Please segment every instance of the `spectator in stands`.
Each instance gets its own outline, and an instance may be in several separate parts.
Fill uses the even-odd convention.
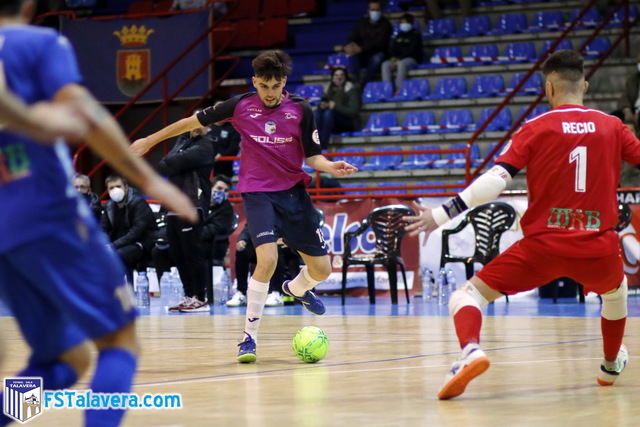
[[[443,18],[442,10],[440,6],[441,0],[425,0],[426,5],[427,17],[430,19],[439,19]],[[472,0],[457,0],[460,7],[461,14],[465,17],[470,15],[472,6]]]
[[[129,282],[133,283],[132,273],[137,264],[149,253],[155,241],[156,223],[152,210],[143,198],[130,188],[126,180],[119,176],[111,175],[106,178],[105,183],[110,199],[105,208],[101,220],[102,228],[108,236],[113,246],[125,265]]]
[[[640,55],[639,53],[634,69],[629,75],[625,84],[625,89],[618,103],[618,109],[622,111],[625,123],[634,125],[636,132],[640,129],[640,124],[639,120],[640,114]]]
[[[218,175],[213,179],[210,205],[207,214],[203,220],[201,238],[209,252],[209,259],[214,261],[214,264],[221,264],[226,255],[229,243],[228,239],[232,229],[232,225],[234,221],[234,212],[231,204],[227,198],[231,185],[231,181],[229,177],[222,175]]]
[[[238,155],[239,151],[240,136],[229,122],[214,124],[211,129],[209,136],[213,142],[214,156],[214,162],[213,171],[215,175],[223,175],[229,178],[233,176],[233,161],[223,161],[217,160],[222,156],[234,156]],[[223,101],[219,101],[214,104],[215,107]]]
[[[349,132],[356,129],[360,110],[360,91],[358,85],[350,81],[346,68],[337,67],[332,70],[331,79],[324,96],[315,112],[315,119],[319,134],[322,149],[327,150],[332,133]]]
[[[248,286],[248,277],[250,272],[255,268],[256,258],[255,248],[252,243],[247,223],[237,239],[235,257],[235,269],[237,284],[237,291],[226,304],[229,307],[234,307],[246,305],[246,294]],[[285,280],[289,280],[297,274],[297,271],[293,272],[288,268],[289,262],[292,256],[297,257],[280,239],[278,242],[278,260],[276,269],[269,283],[269,294],[264,306],[278,306],[283,305],[282,296],[280,292],[281,286]]]
[[[87,175],[79,174],[75,174],[73,181],[73,185],[76,190],[86,201],[90,208],[94,214],[95,217],[100,223],[103,210],[100,199],[98,195],[92,192],[90,179]]]
[[[370,1],[369,4],[368,14],[359,21],[352,31],[348,39],[348,44],[342,47],[345,53],[351,57],[352,73],[355,79],[359,79],[364,85],[369,81],[373,80],[379,69],[382,62],[387,56],[391,37],[393,30],[391,22],[382,14],[382,8],[381,1]],[[360,75],[362,69],[366,69],[364,76]]]
[[[208,210],[211,197],[211,184],[209,180],[213,165],[213,148],[211,139],[207,135],[209,131],[209,127],[201,127],[179,137],[170,151],[158,164],[158,171],[165,176],[188,196],[197,208],[202,220]],[[207,256],[201,240],[201,223],[194,225],[183,220],[169,212],[166,217],[167,231],[167,238],[171,257],[179,272],[184,288],[185,299],[168,310],[184,312],[206,312],[210,310],[206,299],[209,270]]]
[[[398,34],[392,40],[390,50],[390,58],[382,63],[381,73],[383,81],[392,82],[392,72],[396,69],[395,90],[397,91],[401,88],[402,84],[406,78],[409,70],[415,67],[418,63],[422,62],[423,54],[422,36],[418,30],[414,27],[414,16],[406,12],[402,17],[400,22]]]

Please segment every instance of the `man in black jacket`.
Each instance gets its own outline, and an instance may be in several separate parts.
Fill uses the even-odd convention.
[[[155,240],[156,223],[152,210],[143,198],[130,189],[126,180],[119,176],[111,175],[106,178],[105,183],[110,199],[105,208],[101,218],[101,226],[110,239],[114,248],[126,266],[128,280],[133,283],[132,271],[135,267],[151,249]]]
[[[234,175],[233,170],[233,161],[218,160],[223,156],[236,156],[239,152],[240,136],[230,122],[226,122],[211,126],[211,130],[208,135],[213,142],[214,154],[214,165],[213,169],[215,175],[223,175],[230,178]],[[221,100],[214,105],[221,104]]]
[[[410,69],[414,68],[416,64],[422,62],[423,54],[422,35],[414,27],[414,16],[406,12],[401,18],[398,35],[391,41],[390,54],[390,58],[382,63],[381,73],[383,81],[392,82],[392,72],[396,69],[395,90],[399,91]]]
[[[387,56],[391,37],[393,30],[392,24],[382,13],[382,5],[380,1],[369,1],[368,14],[359,21],[352,31],[348,40],[350,42],[343,47],[344,52],[351,57],[350,64],[352,68],[352,76],[356,78],[361,78],[360,73],[362,68],[366,68],[366,72],[362,82],[362,86],[373,79],[378,71],[382,62]]]
[[[163,175],[167,176],[171,182],[187,194],[198,210],[202,219],[208,210],[211,194],[211,184],[209,180],[213,164],[213,148],[211,139],[207,135],[209,127],[201,127],[179,137],[170,151],[158,164],[158,171]],[[184,289],[185,298],[177,305],[169,308],[170,311],[191,312],[206,312],[210,310],[206,298],[206,289],[210,275],[207,256],[201,240],[202,224],[193,225],[170,213],[166,216],[167,234],[170,254],[179,272]]]
[[[83,196],[89,206],[95,217],[98,222],[102,221],[101,220],[103,209],[99,197],[96,193],[92,192],[91,183],[89,176],[81,174],[76,174],[73,179],[73,185],[77,192]]]

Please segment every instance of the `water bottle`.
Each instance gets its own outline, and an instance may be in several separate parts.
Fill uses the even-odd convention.
[[[452,294],[456,289],[457,284],[456,281],[455,275],[451,269],[447,269],[446,275],[446,279],[447,281],[450,294]]]
[[[446,273],[444,269],[441,269],[438,275],[437,283],[438,291],[438,302],[440,305],[444,305],[448,304],[449,295],[450,295],[449,289],[446,276]]]
[[[184,294],[183,286],[176,268],[172,267],[170,275],[170,286],[171,290],[169,294],[169,301],[167,305],[171,307],[178,305],[182,301]]]
[[[143,308],[149,308],[150,306],[149,288],[149,284],[146,272],[140,271],[137,276],[135,286],[137,306]]]
[[[435,285],[435,281],[433,273],[430,269],[425,267],[421,272],[421,278],[423,297],[423,301],[431,301],[433,297],[434,289]]]
[[[215,284],[214,289],[214,301],[219,304],[225,304],[229,300],[229,296],[231,289],[232,285],[230,277],[227,269],[224,269],[223,273],[219,281]]]
[[[160,288],[161,306],[163,309],[170,306],[171,295],[172,291],[172,282],[171,277],[169,271],[162,274],[160,281]]]

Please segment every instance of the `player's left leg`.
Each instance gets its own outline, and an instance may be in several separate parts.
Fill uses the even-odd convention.
[[[298,252],[303,259],[305,264],[294,279],[283,283],[283,292],[294,297],[299,301],[310,311],[315,314],[322,315],[326,311],[323,302],[311,291],[317,284],[327,279],[331,272],[331,267],[329,255],[313,256],[298,250]]]

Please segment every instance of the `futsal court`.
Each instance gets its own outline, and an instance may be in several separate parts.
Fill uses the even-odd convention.
[[[602,355],[599,319],[600,305],[597,298],[588,298],[584,306],[573,300],[562,300],[557,304],[531,296],[496,302],[487,309],[481,342],[492,363],[490,370],[470,384],[465,395],[450,401],[437,401],[436,395],[453,360],[460,354],[455,332],[445,307],[414,298],[409,305],[393,306],[383,297],[372,307],[366,298],[349,298],[344,308],[335,297],[326,297],[327,313],[321,317],[309,315],[301,306],[267,308],[258,345],[258,363],[246,365],[236,363],[236,343],[244,322],[244,308],[213,307],[213,314],[165,315],[154,300],[150,314],[140,318],[139,329],[143,351],[133,391],[137,393],[182,393],[183,410],[130,410],[125,419],[125,426],[371,426],[567,426],[569,421],[580,426],[637,426],[640,413],[635,397],[640,391],[640,371],[636,366],[640,338],[637,332],[640,322],[640,300],[632,293],[629,299],[629,317],[624,341],[630,351],[630,364],[614,387],[599,387],[595,381]],[[291,338],[300,327],[315,325],[325,330],[331,342],[327,358],[315,364],[304,364],[291,352]],[[9,350],[1,375],[8,376],[20,369],[28,353],[11,317],[0,317]],[[49,410],[29,424],[36,426],[80,426],[83,412],[76,410]],[[84,378],[75,388],[88,388],[88,378]]]

